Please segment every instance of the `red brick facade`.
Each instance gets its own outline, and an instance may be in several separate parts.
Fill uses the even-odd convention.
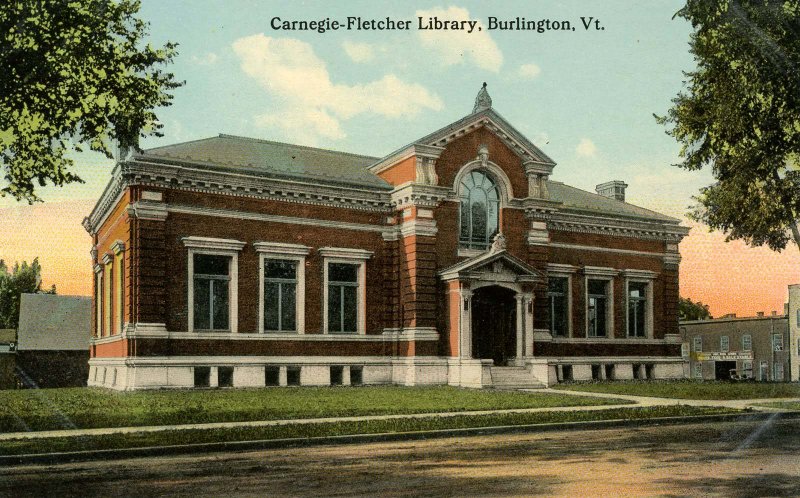
[[[103,256],[122,254],[124,283],[121,291],[96,289],[92,367],[103,370],[105,381],[93,380],[98,371],[90,373],[90,384],[126,389],[186,385],[189,372],[201,365],[234,365],[243,370],[236,385],[260,385],[251,379],[274,361],[283,367],[290,361],[309,366],[346,363],[353,380],[362,360],[365,370],[375,365],[374,382],[426,383],[449,382],[458,385],[486,385],[486,381],[465,381],[466,372],[483,359],[467,353],[478,330],[471,330],[470,295],[492,286],[516,290],[517,350],[503,352],[519,365],[540,363],[551,379],[562,374],[560,364],[672,362],[680,358],[680,344],[672,344],[677,336],[678,262],[677,244],[684,231],[676,222],[606,213],[593,222],[573,222],[569,201],[550,197],[542,187],[554,164],[491,110],[469,116],[476,118],[461,132],[449,134],[458,122],[431,139],[379,161],[368,169],[387,183],[380,189],[285,181],[262,188],[237,184],[238,178],[211,167],[207,181],[187,180],[173,171],[185,162],[146,162],[148,152],[119,165],[119,191],[106,194],[85,224],[94,237],[96,272],[104,274]],[[229,311],[235,332],[191,332],[190,320],[189,240],[201,244],[226,244],[235,261],[236,308]],[[261,333],[261,242],[303,251],[304,288],[298,295],[305,329],[294,335]],[[466,250],[459,240],[459,176],[466,167],[485,173],[496,182],[502,194],[497,222],[505,239],[481,250]],[[365,326],[351,338],[325,332],[326,248],[346,254],[355,250],[365,262],[358,314]],[[593,270],[608,273],[612,330],[603,338],[587,338],[587,277]],[[550,335],[549,271],[570,274],[570,334],[564,339]],[[631,274],[648,282],[649,329],[645,338],[628,338],[627,279]],[[106,331],[106,299],[111,299],[112,321],[125,324]],[[141,366],[122,372],[122,360]],[[105,370],[114,368],[115,385],[111,385]],[[147,368],[154,369],[146,381],[140,375]],[[184,380],[176,384],[169,380],[172,374]]]

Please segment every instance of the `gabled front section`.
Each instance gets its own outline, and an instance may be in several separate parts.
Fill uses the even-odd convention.
[[[471,114],[379,159],[274,142],[224,136],[149,150],[121,160],[106,191],[84,224],[94,238],[95,288],[92,356],[89,384],[124,389],[171,387],[358,384],[446,384],[476,387],[506,384],[517,386],[549,385],[561,379],[673,377],[684,376],[677,326],[679,240],[688,232],[674,219],[618,200],[619,181],[597,195],[550,180],[555,163],[493,110],[484,87]]]

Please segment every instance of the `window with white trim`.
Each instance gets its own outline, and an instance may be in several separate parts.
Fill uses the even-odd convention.
[[[702,347],[703,340],[702,342],[702,336],[697,336],[693,337],[693,351],[696,352],[702,352],[703,348]]]
[[[784,381],[784,366],[782,362],[775,362],[773,365],[773,381]]]
[[[773,334],[772,339],[773,351],[783,351],[784,347],[783,335],[781,334]]]
[[[297,308],[298,266],[297,261],[280,259],[266,259],[264,263],[264,295],[263,330],[267,331],[288,332],[297,332]]]
[[[750,379],[754,378],[753,367],[753,362],[751,361],[743,361],[742,365],[742,376],[746,378],[750,378]]]
[[[728,352],[730,348],[729,337],[730,336],[721,336],[720,339],[720,351],[723,352]]]
[[[371,252],[357,249],[341,248],[320,248],[319,253],[324,258],[323,277],[324,282],[323,311],[325,333],[353,333],[364,334],[366,330],[366,260],[372,256]]]
[[[181,240],[188,249],[188,331],[203,332],[237,332],[238,320],[238,253],[246,243],[233,240],[202,237],[186,237]]]
[[[115,274],[113,279],[114,281],[113,297],[114,301],[115,317],[116,319],[113,324],[113,329],[112,333],[119,334],[123,331],[125,322],[124,309],[125,288],[124,255],[124,249],[125,245],[121,241],[116,241],[111,247],[114,254],[113,262]]]
[[[647,327],[648,321],[648,301],[649,295],[647,282],[633,281],[629,281],[627,298],[628,300],[627,314],[628,324],[628,337],[648,337]]]
[[[499,219],[500,193],[495,181],[484,171],[477,170],[467,173],[461,181],[459,186],[460,200],[460,234],[459,241],[461,246],[470,249],[485,249],[491,244],[493,237],[498,233]]]
[[[305,260],[311,249],[303,245],[269,242],[257,242],[253,244],[260,257],[260,276],[259,331],[271,333],[277,332],[303,334],[305,330]]]
[[[693,365],[693,377],[697,379],[702,379],[702,363],[696,361]]]
[[[328,267],[328,278],[327,282],[328,294],[327,306],[328,332],[354,333],[358,331],[358,318],[359,264],[330,263]]]
[[[752,337],[750,334],[746,334],[742,336],[742,350],[745,351],[751,351],[752,349]]]
[[[197,331],[230,331],[230,317],[231,257],[225,255],[203,254],[193,254],[193,266],[194,270],[192,283],[194,291],[193,314],[193,328]]]
[[[552,276],[548,278],[548,293],[550,310],[550,331],[553,337],[567,337],[569,333],[569,277],[561,276]]]
[[[609,313],[608,293],[609,281],[589,279],[587,283],[588,290],[587,317],[588,337],[608,337],[608,322],[607,318]]]
[[[113,302],[112,295],[114,278],[113,277],[113,259],[110,254],[106,254],[103,259],[104,264],[103,275],[103,327],[101,333],[102,337],[110,336],[113,322]]]
[[[95,333],[95,337],[102,337],[103,325],[103,284],[104,280],[103,275],[103,266],[99,264],[95,266]]]

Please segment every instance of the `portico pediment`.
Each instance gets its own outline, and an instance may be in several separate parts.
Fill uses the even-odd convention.
[[[521,260],[511,255],[505,250],[494,251],[490,250],[451,266],[439,272],[439,276],[445,281],[454,280],[461,280],[491,282],[535,282],[544,280],[542,274]]]

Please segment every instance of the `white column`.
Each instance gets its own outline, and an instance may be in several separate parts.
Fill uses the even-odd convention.
[[[462,288],[460,294],[460,304],[461,318],[459,335],[460,333],[460,344],[461,358],[468,359],[472,358],[472,342],[471,319],[472,305],[471,301],[472,293],[470,290]]]
[[[529,358],[533,357],[533,345],[534,325],[533,327],[534,319],[533,312],[534,294],[525,294],[524,306],[525,318],[525,357]]]
[[[524,336],[524,315],[526,311],[525,306],[525,300],[523,295],[519,293],[515,296],[517,309],[516,310],[516,354],[515,363],[519,366],[524,364],[523,352]]]

